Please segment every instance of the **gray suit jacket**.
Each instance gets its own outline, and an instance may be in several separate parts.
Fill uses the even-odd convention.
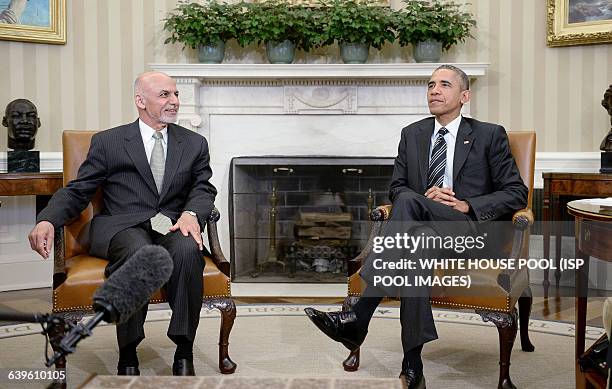
[[[468,202],[476,220],[483,222],[499,219],[506,219],[512,212],[526,207],[528,191],[522,180],[518,169],[511,153],[505,129],[501,126],[463,117],[457,135],[453,165],[453,190],[457,198]],[[426,191],[431,137],[434,127],[434,118],[430,117],[411,124],[403,129],[396,159],[390,192],[391,201],[402,191],[413,191],[423,195]]]
[[[205,225],[206,220],[213,208],[217,189],[209,182],[212,174],[209,164],[209,151],[206,139],[199,134],[174,124],[168,124],[168,150],[162,192],[158,193],[145,151],[137,119],[135,122],[100,132],[93,136],[87,157],[79,169],[77,178],[54,194],[48,205],[37,217],[37,222],[45,220],[51,222],[56,229],[78,215],[88,204],[98,188],[102,189],[103,207],[100,213],[92,219],[90,231],[90,255],[106,258],[110,241],[117,232],[144,222],[160,211],[175,222],[183,210],[196,211],[201,226]]]

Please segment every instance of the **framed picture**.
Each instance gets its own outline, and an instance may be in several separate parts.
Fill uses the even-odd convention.
[[[66,0],[0,0],[0,39],[40,43],[61,44],[66,44]]]
[[[547,42],[548,46],[562,46],[612,42],[612,2],[608,0],[548,0],[547,15]]]

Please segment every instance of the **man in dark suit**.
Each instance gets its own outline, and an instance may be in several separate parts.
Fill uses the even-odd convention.
[[[162,245],[170,253],[174,263],[173,273],[166,287],[169,304],[173,312],[167,335],[177,346],[174,358],[173,375],[194,375],[192,347],[199,320],[203,290],[202,275],[204,265],[201,229],[213,207],[216,190],[209,181],[212,174],[209,164],[209,151],[206,139],[194,132],[174,124],[179,106],[178,92],[175,81],[164,73],[148,72],[138,77],[135,82],[135,102],[140,117],[135,122],[97,133],[93,136],[87,157],[81,166],[76,179],[54,194],[47,207],[39,213],[36,225],[29,235],[31,247],[45,258],[49,257],[55,229],[59,228],[82,211],[99,188],[102,192],[104,206],[100,213],[92,219],[90,231],[90,254],[108,259],[107,276],[119,267],[142,246],[150,244]],[[139,375],[136,347],[144,338],[144,323],[147,310],[146,306],[132,316],[126,324],[117,325],[117,338],[120,350],[118,375]]]
[[[451,65],[442,65],[434,71],[428,84],[428,107],[434,116],[414,123],[403,129],[394,168],[390,193],[393,206],[389,224],[402,225],[422,223],[439,235],[472,233],[483,222],[505,219],[515,211],[525,207],[528,193],[510,151],[506,133],[503,127],[460,116],[461,107],[470,100],[469,79],[462,70]],[[401,295],[400,319],[402,326],[402,343],[404,355],[400,377],[407,388],[425,388],[421,355],[423,344],[438,338],[428,297],[418,294],[413,296]],[[351,350],[358,348],[365,338],[369,322],[382,297],[391,295],[373,286],[368,271],[371,264],[367,260],[360,274],[367,284],[362,296],[349,312],[321,312],[309,307],[304,310],[318,328],[331,338],[342,343]]]

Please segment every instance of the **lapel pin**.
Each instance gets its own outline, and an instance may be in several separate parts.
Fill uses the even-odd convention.
[[[471,142],[468,140],[464,140],[464,144],[468,144]]]

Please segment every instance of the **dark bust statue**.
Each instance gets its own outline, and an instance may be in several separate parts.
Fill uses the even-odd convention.
[[[35,138],[37,131],[41,124],[35,105],[30,101],[26,99],[17,99],[12,101],[6,106],[5,115],[2,120],[2,125],[8,128],[8,148],[16,150],[30,150],[34,148],[35,142]]]
[[[607,111],[610,116],[611,125],[611,129],[603,140],[600,146],[600,150],[608,152],[612,152],[612,84],[606,91],[603,99],[601,103],[602,105]]]

